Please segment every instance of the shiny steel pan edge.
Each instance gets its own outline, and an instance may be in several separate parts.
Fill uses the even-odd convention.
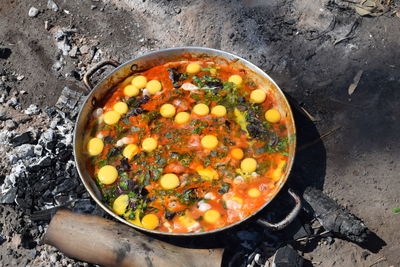
[[[290,173],[294,160],[296,144],[296,131],[292,111],[286,98],[281,90],[275,82],[268,75],[255,65],[244,59],[233,54],[215,49],[199,47],[178,47],[159,50],[151,52],[133,59],[117,67],[95,86],[87,96],[77,118],[74,131],[74,154],[76,166],[80,177],[86,189],[98,205],[110,215],[121,222],[134,228],[151,233],[156,234],[172,236],[200,236],[219,232],[235,226],[252,218],[268,205],[281,189],[285,183]],[[171,61],[178,60],[183,53],[188,53],[196,55],[203,54],[211,57],[215,56],[220,57],[232,62],[232,66],[243,68],[255,74],[255,79],[261,86],[259,87],[270,88],[275,98],[280,112],[287,121],[289,141],[289,154],[288,161],[284,175],[280,180],[278,186],[273,195],[263,206],[246,218],[224,227],[210,231],[189,233],[172,233],[146,229],[130,223],[114,213],[108,206],[101,201],[101,194],[94,181],[86,169],[86,163],[87,157],[84,153],[85,136],[87,138],[87,123],[92,114],[93,110],[101,105],[103,100],[107,97],[112,89],[127,77],[136,71],[145,69]],[[296,208],[299,210],[300,205],[299,200],[296,203]],[[292,212],[292,217],[297,216],[297,212]]]

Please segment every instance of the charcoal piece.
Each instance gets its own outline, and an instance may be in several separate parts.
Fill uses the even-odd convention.
[[[25,132],[12,138],[10,141],[13,147],[15,147],[19,146],[23,144],[30,144],[34,142],[33,137],[31,132]]]
[[[4,47],[0,47],[0,58],[2,59],[6,59],[10,56],[12,52],[10,48]]]
[[[89,199],[82,199],[77,201],[76,201],[73,208],[73,211],[79,213],[92,213],[96,208],[96,206],[94,202],[93,202]]]
[[[334,200],[330,198],[321,191],[312,187],[307,187],[303,194],[304,200],[309,204],[309,211],[321,224],[325,229],[354,242],[362,243],[366,240],[370,232],[363,222],[349,211],[335,202]]]
[[[298,252],[288,245],[289,246],[282,247],[278,249],[272,259],[272,266],[281,267],[299,267],[303,266],[304,259],[298,254]]]
[[[30,172],[36,172],[40,171],[40,170],[51,166],[53,162],[49,155],[43,158],[36,164],[31,166],[28,170]]]
[[[60,193],[61,192],[67,192],[71,191],[75,188],[77,184],[76,183],[73,179],[65,179],[61,184],[56,186],[53,193],[56,194]]]
[[[46,149],[49,151],[50,151],[54,152],[56,144],[57,144],[57,141],[55,140],[53,141],[47,142],[45,145]]]

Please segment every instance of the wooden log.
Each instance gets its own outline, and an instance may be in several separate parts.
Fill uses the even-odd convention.
[[[110,266],[129,267],[134,266],[143,267],[147,266],[178,267],[194,266],[195,267],[216,267],[221,265],[223,249],[192,249],[175,246],[150,237],[132,229],[128,226],[96,216],[74,213],[67,210],[59,210],[52,219],[44,238],[44,242],[57,248],[68,256],[74,258],[91,263],[98,264],[102,266]]]

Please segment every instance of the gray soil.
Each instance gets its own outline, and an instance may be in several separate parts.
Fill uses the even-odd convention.
[[[296,168],[302,172],[302,176],[292,176],[290,180],[305,179],[317,186],[364,221],[369,228],[387,244],[380,250],[371,252],[353,243],[336,239],[333,245],[319,245],[304,256],[316,266],[400,266],[400,214],[393,214],[392,208],[400,206],[400,166],[397,160],[400,156],[400,125],[398,118],[400,111],[400,18],[390,12],[378,17],[359,17],[349,2],[338,0],[302,0],[192,1],[188,0],[176,1],[159,0],[155,1],[112,0],[98,1],[80,0],[56,1],[60,8],[58,12],[48,9],[46,0],[24,1],[0,0],[0,46],[10,47],[12,53],[8,59],[0,59],[0,72],[15,75],[23,75],[24,79],[13,83],[13,90],[28,92],[20,97],[23,109],[33,103],[43,107],[54,104],[65,84],[82,84],[76,74],[83,72],[98,60],[110,58],[123,62],[152,50],[176,46],[202,46],[215,48],[231,52],[251,61],[266,71],[289,96],[313,116],[315,126],[321,136],[336,129],[318,145],[305,147],[298,154]],[[61,58],[53,35],[58,27],[78,29],[73,36],[74,44],[80,47],[85,44],[96,47],[98,56],[93,59],[84,54],[74,57],[64,56],[63,67],[58,71],[51,67]],[[30,250],[13,245],[11,239],[0,247],[0,257],[13,265],[25,265],[25,261],[17,258],[33,257]],[[1,229],[11,234],[22,229],[6,230],[11,220],[6,220],[12,213],[23,216],[9,207],[2,207]],[[348,95],[348,88],[359,70],[363,71],[359,84],[352,95]],[[33,6],[39,9],[37,17],[28,17],[28,10]],[[307,135],[302,126],[298,123],[299,135]],[[45,30],[45,20],[52,27]]]

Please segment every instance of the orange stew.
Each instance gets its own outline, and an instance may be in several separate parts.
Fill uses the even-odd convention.
[[[84,145],[88,155],[88,168],[102,192],[103,200],[117,214],[132,223],[148,229],[154,229],[158,231],[179,233],[208,231],[224,227],[247,217],[257,210],[275,194],[276,187],[284,173],[288,159],[288,135],[285,117],[279,110],[269,88],[262,88],[248,70],[233,67],[217,58],[198,58],[187,56],[187,60],[167,63],[133,75],[117,86],[102,108],[95,110],[89,124],[88,138]]]

